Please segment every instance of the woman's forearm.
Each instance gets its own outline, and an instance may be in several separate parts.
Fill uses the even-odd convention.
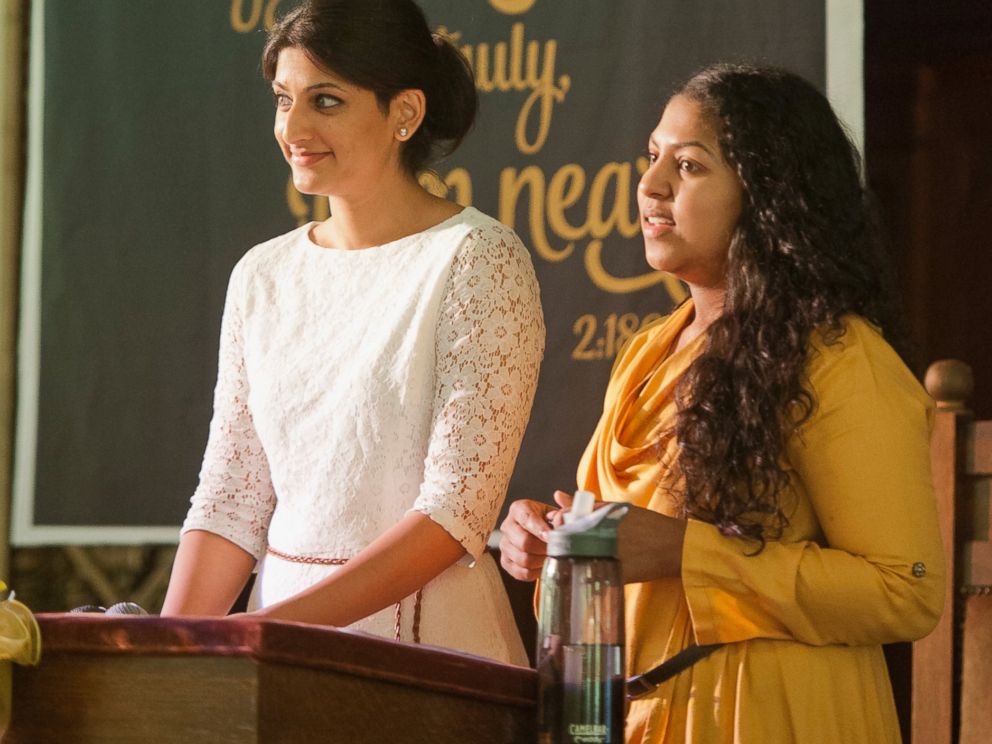
[[[162,616],[221,616],[226,615],[244,587],[256,562],[253,556],[221,536],[201,530],[191,530],[182,536],[175,560],[165,601],[161,612]]]
[[[398,602],[416,591],[460,559],[465,553],[460,543],[424,514],[412,512],[380,536],[345,565],[321,582],[285,600],[253,613],[264,617],[338,626],[345,626]]]
[[[634,583],[682,576],[682,553],[687,521],[670,517],[644,508],[632,507],[621,522],[618,529],[620,559],[625,583]]]

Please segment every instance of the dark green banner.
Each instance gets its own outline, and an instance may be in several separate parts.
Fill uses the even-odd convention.
[[[37,286],[25,288],[25,302],[36,300],[38,313],[22,312],[22,369],[38,372],[21,376],[15,542],[140,542],[177,534],[196,481],[211,412],[220,318],[229,270],[250,246],[327,213],[326,200],[298,195],[272,138],[272,102],[258,62],[267,22],[294,4],[289,0],[44,0],[36,14],[32,54],[43,54],[41,112],[34,112],[41,153],[28,164],[40,187],[40,232],[25,245],[26,278],[36,266]],[[456,155],[440,165],[433,186],[513,226],[531,250],[541,287],[548,328],[547,351],[535,407],[509,496],[549,499],[554,488],[573,489],[575,465],[600,413],[602,395],[615,352],[641,324],[670,309],[683,290],[672,278],[650,272],[643,258],[634,194],[647,142],[671,86],[707,62],[745,60],[785,65],[826,86],[825,0],[422,0],[430,21],[452,35],[471,60],[483,103],[477,127]]]

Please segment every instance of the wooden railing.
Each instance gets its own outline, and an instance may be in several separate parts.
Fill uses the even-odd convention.
[[[971,368],[957,360],[937,361],[928,369],[925,382],[928,391],[938,404],[931,442],[931,464],[946,557],[948,581],[944,615],[934,632],[913,646],[912,744],[973,744],[992,741],[992,603],[992,544],[990,540],[989,493],[992,480],[992,421],[976,421],[966,405],[974,390]]]

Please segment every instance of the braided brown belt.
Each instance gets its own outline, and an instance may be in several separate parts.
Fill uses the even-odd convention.
[[[268,545],[267,553],[282,560],[295,563],[310,565],[324,565],[341,566],[346,564],[349,559],[345,558],[330,558],[315,556],[302,556],[285,553]],[[418,589],[414,596],[414,614],[412,626],[413,643],[420,644],[420,630],[422,595],[422,589]],[[395,604],[394,639],[401,642],[402,601]]]

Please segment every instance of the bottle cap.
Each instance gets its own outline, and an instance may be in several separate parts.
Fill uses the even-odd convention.
[[[570,509],[564,513],[563,518],[564,524],[569,524],[593,513],[595,502],[595,496],[592,492],[583,490],[577,490],[574,495],[573,503]]]
[[[569,521],[566,514],[566,523],[549,533],[548,542],[548,555],[554,557],[594,557],[617,558],[617,528],[620,521],[630,508],[625,504],[611,504],[583,516],[575,516]]]

